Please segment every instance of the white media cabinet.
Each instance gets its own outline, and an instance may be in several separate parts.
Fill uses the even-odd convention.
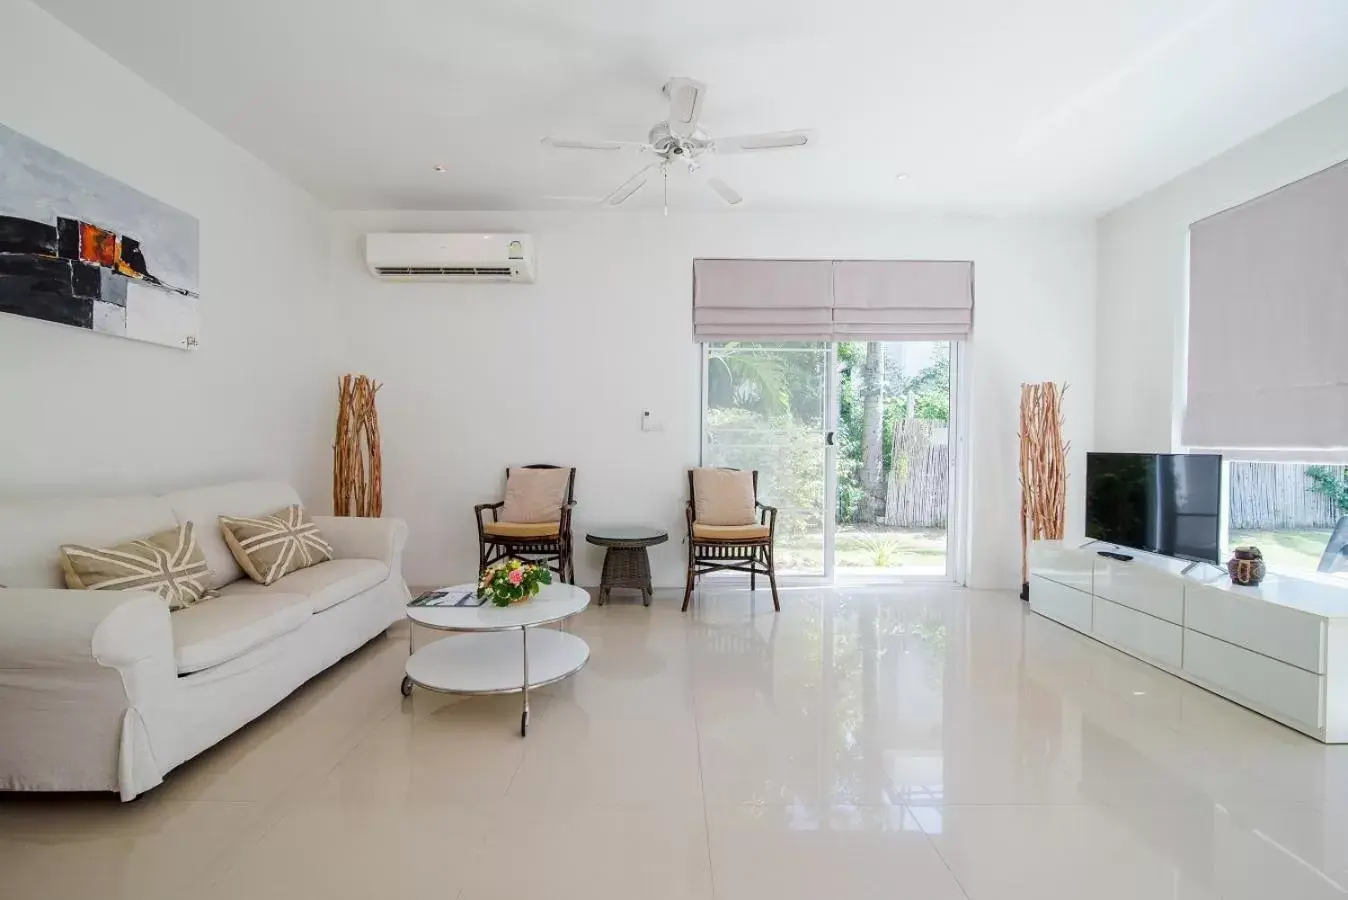
[[[1324,742],[1348,744],[1348,586],[1270,574],[1259,587],[1236,587],[1211,567],[1201,565],[1186,575],[1184,561],[1098,543],[1082,547],[1056,541],[1037,541],[1031,546],[1029,604],[1033,611]],[[1135,557],[1127,563],[1100,556],[1096,551],[1114,549]]]

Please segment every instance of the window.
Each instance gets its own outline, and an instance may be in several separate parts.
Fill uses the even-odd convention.
[[[949,576],[947,530],[955,463],[951,438],[954,367],[959,358],[955,341],[789,342],[707,342],[703,426],[703,464],[758,470],[760,498],[779,509],[775,550],[778,572],[860,579]]]
[[[1258,545],[1270,570],[1296,575],[1316,572],[1336,524],[1340,518],[1348,514],[1348,466],[1337,464],[1317,464],[1240,460],[1229,460],[1228,482],[1227,557],[1235,546]],[[1340,557],[1331,570],[1348,573],[1348,557]]]

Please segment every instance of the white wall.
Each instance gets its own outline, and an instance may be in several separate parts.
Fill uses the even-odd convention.
[[[309,502],[327,510],[335,387],[343,332],[326,293],[327,212],[311,198],[26,0],[0,0],[0,122],[196,217],[201,226],[202,349],[190,353],[0,314],[0,493],[93,490],[109,493],[181,486],[253,474],[275,474],[292,479]]]
[[[1096,407],[1099,411],[1093,449],[1163,451],[1178,447],[1178,422],[1182,407],[1185,353],[1187,227],[1194,221],[1243,202],[1348,158],[1348,93],[1342,92],[1106,215],[1098,224],[1098,282]],[[1258,323],[1251,323],[1251,340],[1257,340]]]
[[[549,460],[578,466],[578,535],[592,522],[644,522],[668,527],[674,539],[651,553],[657,586],[683,584],[680,540],[686,468],[699,460],[700,355],[691,335],[691,264],[694,257],[950,258],[975,261],[976,322],[971,365],[971,586],[1013,588],[1019,584],[1016,412],[1021,381],[1070,381],[1066,410],[1072,473],[1082,471],[1082,453],[1094,428],[1094,230],[1092,222],[878,216],[692,215],[675,212],[668,216],[613,213],[477,213],[348,212],[333,216],[333,307],[344,311],[352,337],[347,367],[379,379],[386,511],[411,521],[408,580],[429,583],[473,576],[477,561],[471,505],[498,498],[504,466]],[[526,231],[537,236],[539,280],[532,286],[392,285],[376,283],[363,269],[362,234],[381,230]],[[578,558],[580,583],[596,583],[602,552],[581,542]],[[665,425],[662,433],[642,433],[638,415],[649,407]],[[1080,529],[1080,496],[1072,479],[1068,522]]]

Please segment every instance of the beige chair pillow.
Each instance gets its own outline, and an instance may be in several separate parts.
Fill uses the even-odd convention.
[[[718,468],[699,468],[693,470],[693,485],[695,521],[700,524],[718,526],[741,526],[755,523],[755,499],[752,472]]]
[[[272,584],[287,574],[332,559],[333,549],[322,537],[317,527],[299,505],[290,505],[268,516],[250,517],[219,516],[219,521],[225,541],[240,566],[252,580],[265,585]]]
[[[68,588],[75,590],[144,590],[156,592],[167,602],[170,610],[182,609],[203,599],[209,592],[210,573],[204,554],[195,539],[193,522],[188,523],[147,537],[108,548],[98,548],[71,544],[60,547],[60,561]]]
[[[508,472],[504,503],[499,517],[502,521],[517,523],[559,522],[570,476],[570,468],[548,469],[510,468]]]

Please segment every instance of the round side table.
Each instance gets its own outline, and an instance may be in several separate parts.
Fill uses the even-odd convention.
[[[598,604],[604,606],[613,587],[637,589],[642,593],[643,605],[649,606],[653,592],[647,548],[668,541],[668,534],[663,530],[639,526],[623,526],[619,527],[593,529],[586,534],[586,542],[607,548],[602,572]]]

